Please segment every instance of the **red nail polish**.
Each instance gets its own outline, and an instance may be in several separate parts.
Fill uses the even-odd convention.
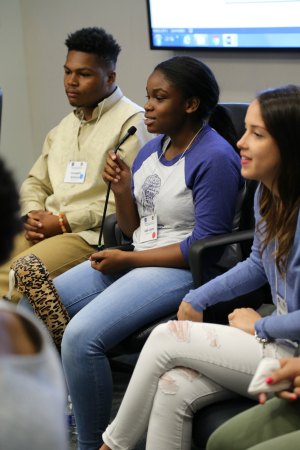
[[[291,394],[290,396],[290,400],[294,401],[298,399],[296,398],[298,398],[296,394]]]
[[[273,379],[270,375],[270,377],[267,377],[265,380],[266,383],[268,384],[272,384],[273,383]]]

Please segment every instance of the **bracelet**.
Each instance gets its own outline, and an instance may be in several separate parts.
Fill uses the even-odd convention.
[[[260,337],[258,336],[256,330],[254,336],[257,341],[265,347],[266,345],[267,344],[271,342],[269,339]]]
[[[67,231],[64,221],[64,215],[63,213],[59,213],[58,215],[58,219],[59,225],[62,231],[62,233],[67,233]]]

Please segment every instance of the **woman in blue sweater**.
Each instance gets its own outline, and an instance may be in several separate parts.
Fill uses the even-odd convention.
[[[104,444],[100,450],[131,449],[148,426],[147,450],[163,450],[190,449],[193,412],[210,403],[232,397],[236,394],[248,395],[247,388],[260,360],[267,356],[279,358],[294,356],[300,340],[300,220],[299,216],[300,196],[300,166],[299,162],[300,142],[300,88],[296,86],[286,86],[261,93],[250,105],[246,117],[246,130],[238,145],[241,154],[242,174],[247,178],[261,181],[255,197],[256,228],[252,252],[249,258],[228,272],[186,295],[179,308],[177,322],[173,321],[156,328],[144,347],[116,418],[103,435]],[[211,305],[252,291],[269,281],[276,310],[271,316],[263,318],[252,308],[235,309],[228,317],[229,326],[202,323],[204,310]]]

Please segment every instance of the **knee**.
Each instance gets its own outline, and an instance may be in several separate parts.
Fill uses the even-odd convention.
[[[206,446],[206,450],[222,450],[227,448],[226,444],[219,437],[218,430],[216,430],[209,438],[209,439]]]
[[[234,450],[234,449],[238,450],[238,447],[235,447],[234,443],[232,441],[232,434],[228,432],[223,430],[224,426],[222,426],[218,428],[211,434],[207,443],[206,450]]]
[[[152,331],[150,335],[148,340],[155,341],[161,339],[165,336],[168,335],[168,324],[169,322],[165,323],[163,323],[159,325],[156,326]]]
[[[170,341],[171,336],[168,324],[172,322],[167,322],[156,326],[152,331],[147,340],[143,348],[143,352],[146,351],[149,353],[156,353],[157,355],[165,352],[166,348],[168,348]]]
[[[101,320],[93,324],[90,320],[78,313],[78,314],[74,316],[68,324],[64,332],[61,345],[61,352],[63,361],[79,362],[88,359],[89,357],[93,358],[96,356],[100,357],[105,355],[106,351],[105,340],[105,332],[102,332]]]
[[[141,353],[140,359],[145,358],[146,361],[151,359],[165,371],[172,369],[176,365],[174,358],[176,359],[176,350],[180,342],[189,342],[189,332],[186,325],[190,322],[174,321],[169,321],[169,322],[161,324],[154,328],[146,342]]]
[[[149,341],[155,341],[160,343],[160,347],[164,342],[169,342],[169,341],[178,343],[183,342],[188,342],[190,339],[190,333],[191,323],[188,321],[178,321],[174,320],[166,323],[161,324],[154,328],[149,338]]]
[[[79,336],[79,332],[77,332],[76,328],[75,330],[72,324],[72,321],[70,321],[65,330],[63,336],[61,344],[61,352],[62,360],[63,360],[71,354],[73,354],[74,349],[75,345],[78,350],[77,344],[76,337]]]
[[[61,346],[61,353],[63,361],[70,359],[74,360],[78,360],[82,359],[88,350],[89,343],[89,339],[87,331],[82,321],[77,321],[76,315],[69,323],[66,328],[63,335]]]

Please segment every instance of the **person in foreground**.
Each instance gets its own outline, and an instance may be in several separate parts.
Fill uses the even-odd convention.
[[[66,398],[67,398],[65,382],[61,366],[57,352],[46,329],[31,313],[21,309],[17,310],[16,306],[4,300],[0,300],[0,393],[1,398],[0,415],[0,448],[7,450],[55,450],[68,450],[67,426],[65,416]]]
[[[194,413],[208,404],[233,397],[237,394],[248,396],[247,388],[260,360],[266,356],[279,358],[293,356],[297,350],[300,339],[300,279],[299,274],[300,252],[300,220],[299,216],[300,194],[300,167],[299,163],[300,135],[300,88],[296,86],[286,86],[263,92],[250,104],[246,116],[246,131],[238,143],[240,151],[243,177],[260,181],[255,197],[255,209],[256,223],[254,241],[250,257],[227,272],[185,296],[178,310],[178,321],[173,321],[159,326],[152,332],[141,353],[118,413],[103,435],[104,444],[100,450],[131,449],[148,427],[146,450],[191,449],[192,421]],[[263,318],[252,308],[235,309],[228,317],[230,326],[202,323],[203,312],[208,306],[252,291],[269,281],[276,310],[271,316]]]
[[[137,132],[121,146],[119,153],[130,166],[141,146],[152,137],[147,131],[143,121],[144,117],[144,109],[128,99],[116,84],[116,63],[121,48],[114,38],[103,29],[93,27],[80,29],[68,35],[66,40],[67,54],[64,66],[64,88],[70,104],[74,108],[46,137],[42,153],[31,169],[27,178],[22,184],[20,192],[21,211],[24,221],[24,231],[17,237],[12,259],[0,267],[0,296],[7,296],[16,303],[19,299],[19,293],[15,290],[8,294],[8,275],[11,264],[18,259],[32,253],[42,261],[53,278],[86,259],[94,252],[98,243],[99,232],[106,195],[106,186],[101,176],[109,150],[115,147],[131,126],[136,126]],[[115,211],[112,195],[108,207],[108,213]]]
[[[64,414],[66,399],[65,383],[59,359],[55,349],[45,328],[33,315],[25,311],[17,311],[15,306],[1,299],[0,306],[0,448],[7,450],[67,450],[67,431]],[[21,221],[19,215],[18,193],[11,175],[0,159],[0,211],[1,215],[0,230],[0,262],[4,263],[9,256],[13,246],[14,237],[21,229]]]
[[[244,182],[240,174],[240,164],[239,157],[234,148],[206,122],[212,113],[215,119],[220,110],[215,110],[219,97],[219,87],[211,70],[197,59],[188,57],[176,57],[159,64],[147,80],[147,101],[145,105],[145,123],[149,132],[159,134],[142,148],[134,161],[132,172],[120,157],[112,152],[108,158],[104,173],[105,181],[110,182],[115,198],[118,224],[125,235],[133,238],[134,252],[126,252],[115,249],[106,249],[91,255],[91,261],[79,265],[53,280],[59,295],[71,318],[63,337],[61,348],[62,361],[74,409],[78,433],[78,447],[82,450],[97,450],[102,442],[102,433],[109,422],[111,409],[112,381],[107,352],[140,327],[176,310],[182,298],[191,288],[193,283],[188,261],[188,248],[194,240],[232,230],[236,207]]]
[[[299,450],[300,434],[300,428],[299,424],[300,412],[300,358],[286,358],[280,360],[281,368],[274,372],[266,381],[268,384],[275,385],[283,380],[290,380],[292,384],[291,389],[276,393],[280,398],[269,399],[263,407],[259,405],[250,409],[243,413],[236,416],[217,429],[211,436],[208,441],[207,450],[283,450],[281,449],[295,450]],[[260,394],[260,402],[265,404],[265,394]]]

